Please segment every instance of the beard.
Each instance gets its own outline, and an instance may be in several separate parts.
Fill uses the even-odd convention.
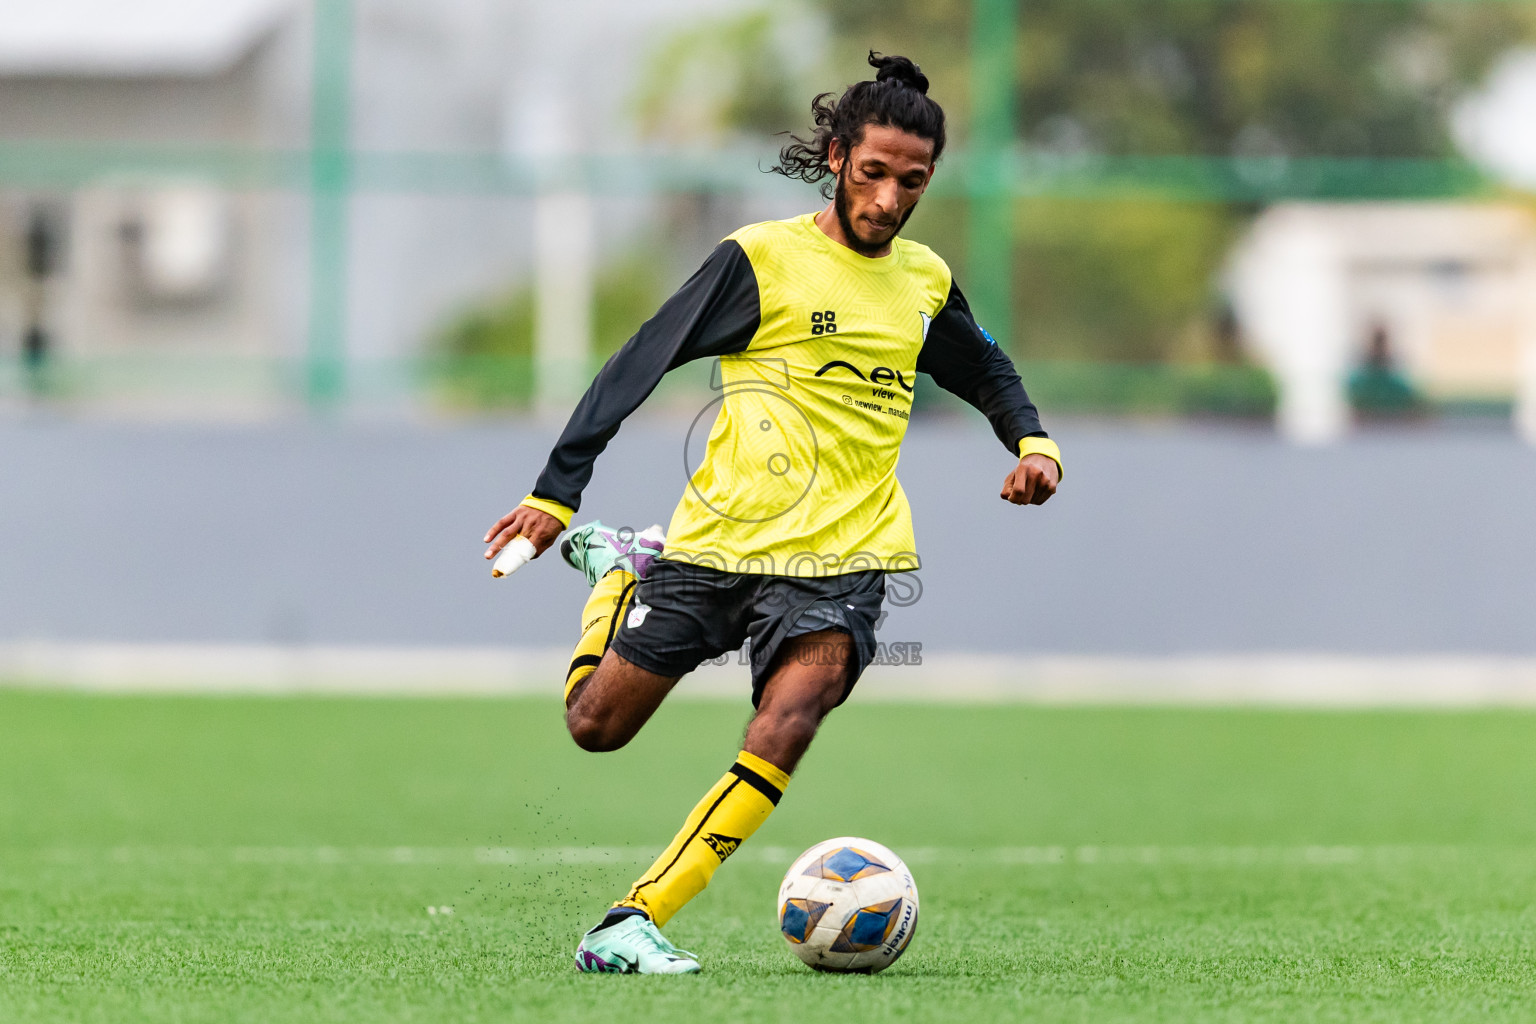
[[[917,205],[915,201],[902,216],[894,229],[888,236],[876,242],[868,242],[856,232],[849,213],[850,205],[847,190],[846,176],[849,169],[846,163],[838,175],[834,198],[834,209],[850,248],[861,255],[873,257],[896,237],[915,211]]]

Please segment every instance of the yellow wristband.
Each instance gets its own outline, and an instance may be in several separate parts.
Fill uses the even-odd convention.
[[[563,528],[568,528],[575,511],[557,502],[538,498],[531,494],[520,502],[520,506],[526,506],[550,515],[559,520]]]
[[[1020,459],[1031,454],[1042,454],[1052,459],[1058,465],[1059,477],[1064,479],[1064,471],[1059,446],[1050,438],[1026,437],[1020,440],[1018,447]]]

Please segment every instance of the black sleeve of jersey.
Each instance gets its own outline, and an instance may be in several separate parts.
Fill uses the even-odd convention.
[[[987,416],[997,437],[1017,456],[1019,440],[1025,437],[1048,437],[1041,425],[1036,407],[1028,397],[1011,360],[978,326],[961,291],[952,283],[945,306],[933,319],[918,358],[917,369],[932,376],[936,383],[969,403]]]
[[[606,363],[574,410],[531,494],[577,510],[582,492],[591,479],[594,462],[619,429],[620,423],[648,397],[667,371],[698,358],[745,351],[761,323],[758,283],[750,261],[738,242],[728,240],[719,244],[700,268]]]

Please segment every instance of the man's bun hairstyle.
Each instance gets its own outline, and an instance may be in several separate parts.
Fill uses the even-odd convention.
[[[870,51],[868,59],[869,64],[877,69],[876,84],[891,81],[895,81],[912,88],[925,95],[929,87],[929,81],[918,66],[908,58],[901,56],[883,56]]]
[[[817,95],[811,104],[815,129],[809,137],[790,136],[792,141],[781,149],[778,164],[769,170],[810,183],[821,182],[821,194],[830,201],[836,185],[828,162],[831,140],[840,139],[845,154],[862,141],[866,125],[888,126],[934,142],[933,158],[936,163],[945,146],[945,118],[942,108],[926,95],[930,83],[917,64],[904,56],[886,56],[869,51],[868,63],[877,70],[875,80],[853,83],[834,103],[830,92]]]

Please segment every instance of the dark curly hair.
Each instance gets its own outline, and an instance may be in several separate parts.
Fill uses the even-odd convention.
[[[822,182],[821,194],[830,201],[834,196],[835,183],[828,161],[831,140],[840,139],[845,154],[862,141],[865,127],[870,124],[896,128],[934,142],[933,158],[936,163],[945,146],[945,117],[942,108],[926,94],[930,82],[913,61],[903,56],[882,56],[870,50],[868,63],[878,70],[874,80],[852,84],[834,103],[830,91],[816,96],[811,105],[816,128],[809,138],[791,135],[791,142],[780,150],[779,163],[768,170],[810,183]]]

